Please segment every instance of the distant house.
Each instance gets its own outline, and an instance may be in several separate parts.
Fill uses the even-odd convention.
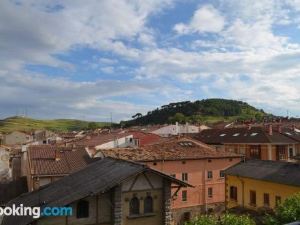
[[[12,132],[4,135],[3,142],[4,145],[17,145],[24,144],[33,140],[33,136],[29,133],[27,133],[19,131],[14,131]]]
[[[85,167],[89,164],[95,160],[91,159],[86,151],[84,147],[66,147],[51,145],[33,145],[28,147],[26,151],[23,151],[22,156],[22,171],[21,176],[26,176],[28,184],[28,190],[31,191],[39,189],[40,187],[53,182],[60,179],[65,176],[77,171]]]
[[[297,151],[297,145],[299,142],[292,138],[284,134],[280,128],[274,129],[273,125],[269,125],[265,127],[246,127],[236,128],[214,129],[210,129],[204,130],[199,134],[194,136],[194,138],[205,143],[210,145],[217,149],[222,149],[229,152],[234,152],[240,154],[244,154],[247,159],[277,160],[278,161],[292,161]]]
[[[185,188],[180,191],[175,189],[173,193],[175,196],[172,202],[172,211],[176,224],[181,224],[200,213],[211,211],[220,211],[224,209],[225,195],[225,181],[223,171],[227,168],[241,161],[242,156],[234,153],[222,151],[218,151],[200,142],[190,138],[182,137],[173,137],[154,144],[150,144],[139,148],[127,148],[107,149],[99,150],[94,156],[102,158],[108,157],[119,158],[143,163],[154,169],[168,174],[178,179],[188,182],[196,188]]]
[[[115,225],[171,225],[172,221],[170,204],[172,196],[171,191],[172,187],[180,188],[190,186],[186,183],[181,181],[143,165],[126,161],[107,158],[93,163],[81,170],[71,175],[65,177],[49,185],[34,192],[24,194],[8,203],[7,206],[23,204],[24,207],[32,207],[41,206],[41,208],[52,206],[72,206],[73,216],[49,217],[42,217],[36,220],[29,216],[4,216],[1,225],[26,225],[34,223],[38,225],[53,224],[57,225],[74,224],[90,225],[92,224]]]
[[[238,164],[225,170],[226,178],[226,204],[227,208],[233,208],[240,207],[253,210],[268,209],[273,209],[288,197],[295,193],[300,192],[300,165],[295,163],[257,160],[250,160]]]
[[[159,135],[163,137],[167,137],[174,136],[182,134],[200,133],[200,128],[197,126],[191,125],[187,123],[183,125],[177,123],[174,125],[168,125],[164,126],[150,132]]]
[[[69,142],[66,142],[66,146],[75,146],[84,147],[88,149],[91,155],[93,155],[96,150],[102,149],[106,149],[124,147],[136,147],[138,143],[134,142],[133,134],[124,131],[124,132],[99,133],[97,134],[89,134],[81,138],[78,138]]]
[[[38,144],[50,144],[56,142],[57,135],[54,132],[46,130],[37,130],[33,132],[33,141],[37,143]]]
[[[128,131],[128,133],[133,135],[133,145],[136,147],[140,147],[144,146],[148,144],[152,144],[161,140],[162,140],[162,137],[156,134],[143,132],[144,131]]]

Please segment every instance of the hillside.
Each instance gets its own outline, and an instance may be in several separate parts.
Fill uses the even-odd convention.
[[[138,113],[132,117],[133,120],[122,122],[125,126],[141,125],[154,124],[161,124],[178,122],[182,123],[186,122],[199,123],[204,123],[209,124],[218,122],[222,121],[229,122],[238,120],[238,121],[254,119],[255,120],[260,121],[266,116],[271,116],[270,114],[266,114],[262,109],[257,109],[247,103],[240,101],[231,100],[223,99],[206,99],[204,100],[200,100],[193,102],[188,101],[182,102],[172,103],[168,104],[149,112],[145,115]]]
[[[38,120],[29,118],[19,117],[12,117],[2,120],[0,120],[0,132],[7,133],[15,130],[26,131],[34,130],[39,129],[46,129],[54,131],[69,131],[80,130],[90,128],[88,127],[95,128],[102,127],[106,125],[109,125],[109,123],[96,122],[92,122],[77,120],[68,119],[46,120]]]

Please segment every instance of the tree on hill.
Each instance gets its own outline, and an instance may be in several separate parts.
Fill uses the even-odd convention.
[[[275,215],[267,215],[265,220],[265,224],[268,225],[280,225],[298,221],[300,220],[300,192],[289,197],[281,204],[275,209],[274,214]]]
[[[169,122],[173,123],[177,122],[179,123],[183,123],[187,121],[187,119],[184,114],[180,113],[176,113],[174,116],[169,118]]]
[[[190,222],[187,222],[186,225],[254,225],[256,224],[255,221],[248,216],[246,215],[238,215],[226,213],[225,214],[219,217],[218,217],[211,215],[203,215],[199,217],[196,218]]]
[[[196,122],[194,123],[204,122],[208,119],[216,118],[213,121],[228,121],[241,120],[245,120],[253,119],[260,120],[267,115],[261,110],[255,108],[244,102],[240,101],[231,100],[223,99],[206,99],[204,100],[200,100],[193,102],[188,101],[173,103],[168,104],[154,110],[150,111],[145,115],[138,113],[132,117],[132,120],[126,122],[127,126],[141,125],[156,124],[163,124],[167,123],[171,121],[173,122],[179,119],[185,122],[187,121]],[[185,118],[181,116],[175,119],[177,113],[183,114]]]

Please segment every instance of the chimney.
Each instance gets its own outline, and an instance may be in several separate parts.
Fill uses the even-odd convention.
[[[175,135],[178,135],[179,133],[179,125],[177,121],[175,127],[176,132],[175,130]]]
[[[269,135],[272,135],[273,134],[272,125],[273,124],[269,124],[268,131]]]
[[[295,131],[296,127],[294,123],[292,126],[292,130]]]
[[[58,161],[62,158],[60,158],[59,150],[57,149],[55,149],[55,160]]]
[[[278,126],[278,132],[281,133],[282,133],[282,125],[280,123]]]
[[[252,129],[251,128],[251,124],[250,123],[248,124],[247,125],[248,130]]]

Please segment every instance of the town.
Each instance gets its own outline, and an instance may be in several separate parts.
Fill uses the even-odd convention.
[[[300,192],[299,158],[300,154],[300,131],[299,122],[283,118],[260,122],[253,121],[224,123],[217,123],[214,128],[206,125],[174,122],[176,124],[135,126],[124,128],[115,128],[111,127],[69,132],[57,132],[46,130],[35,130],[30,132],[16,131],[1,134],[0,146],[1,164],[0,203],[4,206],[23,204],[28,207],[41,206],[71,206],[74,213],[68,216],[42,217],[35,219],[31,217],[2,216],[2,225],[19,224],[116,224],[183,225],[188,224],[200,216],[217,216],[228,215],[245,216],[255,224],[264,224],[267,215],[273,215],[279,205]]]
[[[0,0],[0,225],[300,225],[300,0]]]

